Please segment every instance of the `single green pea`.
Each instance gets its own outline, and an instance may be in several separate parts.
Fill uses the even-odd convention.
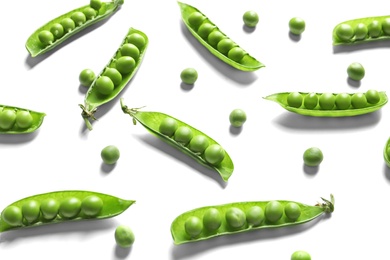
[[[240,127],[246,122],[247,118],[245,111],[241,109],[235,109],[230,113],[229,118],[229,120],[232,126],[236,127]]]
[[[33,117],[29,111],[23,110],[18,110],[16,113],[15,123],[17,127],[24,129],[26,129],[32,126],[33,122]]]
[[[131,228],[125,225],[120,225],[116,228],[114,237],[116,242],[120,247],[127,248],[131,247],[135,241],[135,237],[133,232]]]
[[[203,216],[203,226],[209,231],[215,231],[221,226],[222,222],[222,217],[218,209],[214,208],[210,208],[206,210]]]
[[[63,26],[59,23],[56,23],[51,26],[50,31],[53,35],[55,39],[57,39],[61,38],[64,34],[64,30]]]
[[[141,49],[145,46],[146,42],[145,38],[140,34],[138,33],[131,33],[127,38],[127,43],[130,43],[134,45],[139,49]]]
[[[161,122],[159,126],[159,132],[170,137],[173,136],[173,135],[178,127],[178,124],[176,120],[172,118],[168,117],[165,117]]]
[[[293,202],[290,202],[286,204],[284,210],[285,214],[290,221],[295,221],[300,217],[301,213],[301,209],[299,205],[297,203]]]
[[[225,55],[228,54],[231,49],[236,46],[236,43],[230,39],[228,38],[224,39],[222,39],[217,45],[217,47],[218,51]]]
[[[195,83],[198,77],[198,75],[197,71],[193,68],[187,68],[181,71],[180,77],[183,83],[191,85]]]
[[[216,165],[222,162],[225,156],[225,152],[223,148],[219,145],[217,144],[213,144],[209,146],[208,146],[205,151],[204,154],[205,160],[209,163],[213,165]]]
[[[97,12],[94,8],[90,7],[87,7],[83,9],[83,13],[88,21],[89,20],[90,20],[96,17],[97,16]]]
[[[91,195],[86,197],[82,200],[81,207],[81,211],[85,216],[90,217],[95,217],[99,214],[103,207],[103,202],[101,198],[95,195]]]
[[[22,225],[23,219],[22,211],[19,207],[15,206],[7,206],[3,211],[1,215],[2,220],[6,223],[11,226],[18,226]]]
[[[134,59],[132,57],[128,56],[123,56],[116,60],[115,66],[118,71],[122,74],[127,74],[133,71],[135,67],[136,64]]]
[[[257,13],[254,11],[246,11],[243,15],[243,20],[245,25],[252,28],[256,26],[257,25],[259,21],[259,17]]]
[[[79,75],[79,81],[82,86],[89,87],[95,79],[96,76],[93,70],[89,69],[85,69],[81,71]]]
[[[358,23],[355,27],[355,39],[360,40],[362,40],[366,38],[368,33],[368,29],[366,25],[363,23]]]
[[[275,201],[269,201],[266,205],[264,214],[266,219],[270,222],[274,223],[281,219],[284,211],[283,206],[280,202],[273,200]]]
[[[208,146],[209,146],[209,142],[207,138],[203,135],[197,135],[193,137],[190,142],[188,148],[192,151],[199,154],[203,153]]]
[[[135,61],[139,59],[140,54],[139,50],[137,46],[131,43],[126,43],[121,47],[120,51],[122,56],[128,56],[132,57]]]
[[[240,62],[242,60],[246,53],[245,52],[243,49],[237,46],[238,47],[234,47],[229,51],[227,56],[231,59],[237,62]]]
[[[354,93],[351,98],[351,103],[353,107],[357,109],[366,107],[367,105],[367,101],[366,97],[364,93]]]
[[[86,21],[86,17],[84,13],[79,11],[77,11],[72,14],[70,18],[74,21],[76,26],[79,26],[85,23]]]
[[[65,198],[60,204],[59,211],[60,216],[64,218],[73,218],[77,216],[80,213],[81,209],[81,200],[75,197],[67,197],[69,198]]]
[[[323,154],[321,150],[319,148],[315,147],[311,147],[306,150],[305,151],[303,155],[304,164],[307,166],[312,166],[314,167],[319,165],[323,160]]]
[[[376,20],[373,20],[368,26],[368,35],[373,38],[376,38],[380,36],[382,31],[382,26],[380,21]]]
[[[244,212],[240,209],[236,207],[232,207],[228,209],[227,208],[225,215],[226,221],[228,225],[234,228],[241,228],[245,225],[246,221],[246,217],[245,212]]]
[[[179,126],[175,132],[174,135],[174,140],[184,145],[185,145],[188,143],[189,143],[193,136],[193,132],[192,131],[189,127],[185,126]]]
[[[32,223],[38,220],[40,213],[40,204],[38,201],[34,200],[28,200],[30,201],[26,201],[22,206],[22,214],[27,221],[28,223]]]
[[[318,104],[319,99],[316,93],[309,93],[304,97],[303,102],[304,107],[308,109],[314,109]]]
[[[303,97],[302,97],[301,93],[297,92],[292,92],[288,94],[287,99],[287,103],[290,107],[294,107],[297,108],[301,107],[303,101]]]
[[[363,66],[359,63],[358,62],[354,62],[350,64],[347,69],[347,73],[350,79],[357,81],[359,81],[364,78],[365,74],[365,70]]]
[[[382,31],[385,33],[383,34],[390,35],[390,18],[385,18],[382,22]]]
[[[292,18],[291,18],[289,22],[289,26],[290,32],[296,35],[299,35],[303,33],[305,29],[305,22],[302,18],[296,17]]]
[[[93,9],[98,10],[101,8],[102,4],[101,0],[90,0],[90,5]]]
[[[43,218],[47,220],[51,220],[57,217],[58,211],[59,213],[60,204],[58,200],[52,198],[48,198],[42,201],[41,202],[40,208]]]
[[[106,76],[101,76],[96,80],[95,85],[95,87],[98,92],[103,95],[108,95],[112,93],[114,89],[114,84],[110,78]]]
[[[336,31],[335,31],[338,38],[343,41],[346,42],[350,40],[351,40],[354,35],[354,29],[348,24],[344,24],[344,23],[337,26]]]
[[[118,86],[122,81],[122,75],[117,69],[113,68],[106,68],[102,75],[110,78],[114,85],[114,87]]]
[[[207,39],[209,35],[216,27],[216,26],[211,24],[211,23],[206,22],[204,23],[199,27],[198,31],[198,35],[204,39]]]
[[[16,114],[15,110],[11,109],[4,109],[4,110],[0,112],[0,128],[4,130],[8,130],[12,128],[14,126],[16,119]]]
[[[76,26],[74,21],[70,18],[64,18],[60,23],[63,27],[65,32],[67,33],[73,30],[75,27]]]
[[[104,147],[101,152],[101,157],[104,163],[107,164],[111,165],[116,163],[120,157],[120,153],[119,149],[115,146],[114,145],[110,145],[105,147]]]
[[[368,90],[365,94],[366,98],[368,103],[373,104],[377,104],[380,100],[380,96],[378,92],[378,91],[371,89],[372,90]]]
[[[310,254],[305,251],[299,250],[300,251],[295,251],[291,256],[291,260],[311,260],[311,258]]]
[[[193,12],[193,13],[189,15],[188,19],[188,23],[192,26],[196,28],[198,28],[203,22],[206,18],[204,15],[199,12]]]
[[[340,93],[336,95],[335,102],[336,108],[339,109],[343,110],[348,109],[351,105],[351,96],[349,94],[345,93]]]
[[[335,106],[335,95],[331,93],[322,93],[319,98],[319,104],[321,108],[321,109],[330,110]]]
[[[213,30],[208,36],[207,40],[209,44],[215,47],[216,47],[219,42],[224,39],[227,38],[223,33],[218,30]]]
[[[38,35],[39,41],[43,44],[47,45],[52,44],[54,40],[54,36],[50,31],[46,30],[42,30]]]
[[[194,216],[190,216],[185,222],[184,227],[187,234],[191,237],[195,237],[199,235],[202,232],[203,226],[202,222],[198,217]]]
[[[265,217],[264,212],[262,208],[258,206],[253,206],[247,210],[246,215],[246,220],[250,226],[259,226],[263,221]]]

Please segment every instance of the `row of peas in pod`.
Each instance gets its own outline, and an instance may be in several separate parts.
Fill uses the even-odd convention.
[[[5,107],[0,107],[0,129],[5,130],[9,130],[16,127],[16,128],[25,129],[30,127],[33,123],[33,117],[29,111],[25,110],[18,109]]]

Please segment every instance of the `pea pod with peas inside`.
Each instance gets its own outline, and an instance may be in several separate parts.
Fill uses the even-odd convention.
[[[12,106],[0,105],[0,134],[25,134],[30,133],[36,131],[40,127],[43,122],[44,118],[46,114],[42,112],[38,112],[23,108]]]
[[[84,105],[79,105],[82,109],[82,116],[89,130],[92,130],[92,126],[90,120],[96,120],[94,114],[99,106],[107,103],[115,98],[127,85],[138,69],[142,61],[148,45],[148,38],[146,34],[134,28],[130,28],[126,36],[123,40],[120,46],[108,63],[91,84],[85,96]]]
[[[23,228],[40,226],[50,224],[93,219],[104,219],[113,217],[122,213],[136,201],[130,200],[124,200],[114,196],[106,194],[91,191],[71,190],[58,191],[30,196],[19,200],[9,205],[2,211],[0,219],[0,232]]]
[[[181,12],[182,19],[184,23],[193,36],[215,56],[231,66],[242,71],[254,71],[263,67],[265,65],[250,55],[224,33],[208,18],[200,11],[196,8],[190,5],[180,2],[178,2]]]
[[[123,103],[123,99],[121,99],[121,106],[124,113],[128,114],[132,117],[134,125],[138,122],[146,128],[151,133],[167,143],[193,158],[202,165],[212,169],[218,172],[224,181],[228,181],[233,172],[234,168],[233,162],[229,155],[222,147],[222,146],[213,139],[202,132],[178,119],[166,114],[158,112],[154,112],[142,111],[138,108],[129,108]]]
[[[31,34],[27,40],[25,46],[32,57],[35,57],[48,51],[58,46],[67,39],[90,26],[114,14],[124,2],[124,0],[114,0],[111,2],[100,2],[100,0],[91,0],[89,4],[73,10],[58,17],[46,23]]]
[[[283,92],[270,95],[264,99],[276,102],[288,111],[307,116],[328,117],[342,117],[362,115],[364,114],[371,113],[378,110],[385,105],[388,101],[387,95],[383,92],[379,92],[375,90],[369,90],[364,93],[323,93],[291,92]]]
[[[171,234],[175,244],[180,244],[204,240],[219,236],[240,233],[260,229],[267,229],[294,226],[309,222],[321,216],[326,213],[330,213],[334,211],[334,198],[332,194],[330,200],[322,198],[322,202],[313,206],[304,204],[299,202],[283,200],[238,202],[220,205],[203,207],[194,209],[181,214],[172,221],[171,228]]]

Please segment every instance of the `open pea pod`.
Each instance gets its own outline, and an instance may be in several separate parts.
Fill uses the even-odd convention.
[[[40,127],[43,122],[44,118],[46,115],[45,113],[33,111],[28,109],[12,106],[0,105],[0,134],[24,134],[31,133],[35,131]]]
[[[89,130],[92,130],[92,126],[90,120],[96,120],[94,114],[97,110],[98,107],[109,102],[117,96],[125,88],[140,66],[149,42],[147,35],[141,31],[133,28],[130,28],[118,49],[105,67],[94,80],[88,90],[85,96],[84,105],[79,105],[82,109],[82,116]]]
[[[390,137],[387,141],[383,150],[383,153],[384,159],[386,163],[386,164],[390,169]]]
[[[365,93],[318,93],[296,92],[283,92],[270,95],[264,98],[264,99],[273,101],[277,103],[285,109],[291,112],[307,116],[322,117],[341,117],[356,116],[374,112],[378,110],[385,105],[388,101],[387,95],[383,92],[379,92],[374,90],[370,90]]]
[[[124,0],[114,0],[111,2],[102,2],[97,5],[86,5],[73,10],[54,19],[42,26],[30,35],[26,42],[25,46],[32,57],[34,57],[44,53],[56,47],[62,43],[67,39],[88,27],[114,14],[124,2]]]
[[[149,112],[141,111],[137,108],[129,108],[123,104],[123,99],[121,99],[121,105],[123,112],[132,116],[134,125],[135,125],[137,121],[147,129],[151,133],[167,143],[193,158],[202,165],[212,169],[218,172],[224,181],[228,181],[233,172],[234,168],[233,162],[228,153],[213,139],[202,132],[178,119],[163,113],[157,112]],[[169,135],[166,131],[162,131],[161,127],[167,119],[174,123],[175,127]]]
[[[177,245],[190,242],[200,241],[219,236],[240,233],[260,229],[267,229],[285,227],[299,225],[313,220],[326,213],[330,213],[334,211],[334,198],[331,194],[331,201],[322,198],[323,202],[318,203],[314,206],[292,201],[283,200],[263,201],[237,202],[220,205],[200,207],[181,214],[174,219],[171,225],[171,234],[175,244]]]
[[[181,12],[182,20],[193,36],[215,56],[231,66],[242,71],[254,71],[266,66],[250,55],[240,47],[218,28],[209,18],[196,8],[190,5],[180,2],[178,2]]]
[[[18,229],[72,221],[77,221],[93,219],[104,219],[114,217],[122,213],[136,201],[130,200],[124,200],[114,196],[106,194],[91,191],[71,190],[58,191],[30,196],[19,200],[9,205],[2,211],[0,219],[0,232]]]

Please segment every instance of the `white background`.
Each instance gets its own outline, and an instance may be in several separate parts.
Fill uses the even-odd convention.
[[[121,9],[110,18],[72,38],[56,49],[42,56],[31,58],[23,45],[30,34],[49,20],[88,3],[80,0],[57,1],[35,0],[18,2],[4,0],[2,4],[0,54],[1,67],[0,104],[23,107],[47,113],[41,128],[35,134],[16,136],[0,135],[1,176],[0,209],[17,200],[31,195],[53,191],[75,189],[97,191],[136,201],[126,212],[112,219],[59,224],[2,233],[0,237],[0,259],[146,259],[173,260],[196,259],[234,259],[245,256],[256,259],[288,259],[295,250],[306,250],[315,259],[388,259],[390,172],[383,160],[382,151],[389,136],[390,107],[386,106],[372,114],[349,118],[310,118],[287,112],[277,104],[263,99],[266,95],[287,91],[340,92],[388,91],[390,42],[373,43],[349,48],[333,48],[331,31],[338,22],[361,17],[385,15],[390,6],[388,1],[320,1],[190,0],[186,2],[200,9],[225,33],[267,66],[255,72],[241,72],[221,62],[196,41],[183,24],[177,2],[173,0],[126,1]],[[131,26],[146,33],[150,42],[141,67],[120,96],[129,107],[146,106],[145,110],[167,113],[201,130],[219,142],[233,158],[235,170],[228,183],[224,183],[217,173],[199,166],[195,161],[151,135],[140,125],[134,126],[130,117],[122,113],[118,98],[100,108],[92,132],[85,129],[78,104],[83,103],[86,88],[79,86],[78,75],[84,67],[100,72],[115,52]],[[174,246],[170,233],[170,224],[177,215],[197,207],[243,201],[285,199],[314,205],[322,197],[329,198],[330,193],[334,194],[336,201],[334,214],[306,225],[276,230],[263,230],[216,238],[202,242]],[[131,250],[123,250],[115,245],[114,230],[120,224],[130,225],[137,238]],[[317,170],[304,167],[302,157],[304,150],[312,146],[321,147],[325,159]],[[120,149],[121,157],[113,168],[102,165],[100,150],[111,143]],[[358,84],[347,80],[346,66],[355,61],[362,63],[366,70],[366,77]],[[300,39],[289,36],[288,21],[296,15],[306,20],[306,29]],[[248,119],[241,131],[230,127],[229,114],[236,107],[246,111]],[[187,67],[195,67],[200,76],[192,88],[181,85],[180,72]],[[248,30],[243,26],[242,15],[246,10],[255,10],[261,19],[255,30]]]

